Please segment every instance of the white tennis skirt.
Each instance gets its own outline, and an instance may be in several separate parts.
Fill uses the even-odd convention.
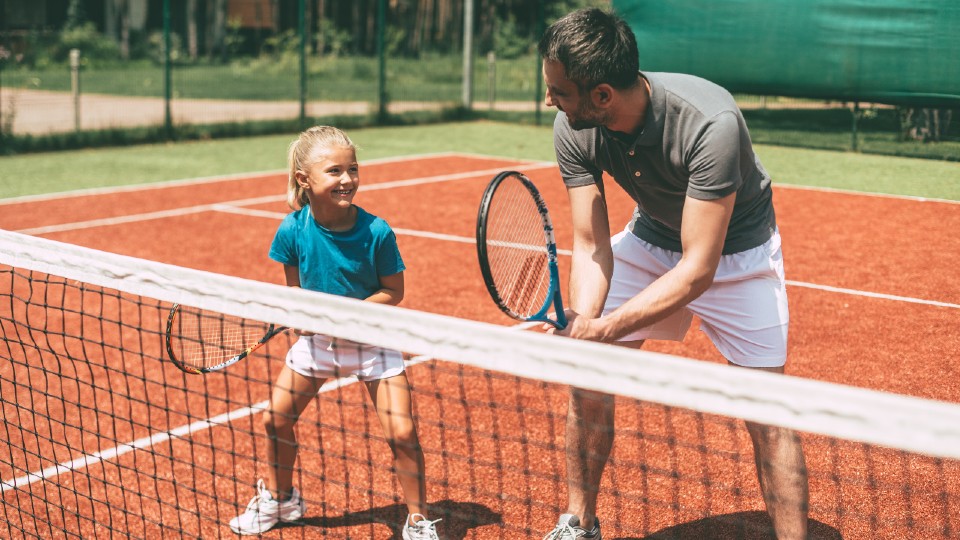
[[[293,370],[305,376],[322,379],[355,376],[362,381],[384,379],[398,375],[404,371],[403,355],[398,351],[318,334],[308,336],[300,336],[287,353],[286,364]]]

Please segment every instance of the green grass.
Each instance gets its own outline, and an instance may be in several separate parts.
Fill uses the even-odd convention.
[[[45,153],[0,157],[0,198],[99,187],[115,186],[200,177],[284,169],[287,144],[297,135],[293,132],[283,135]],[[956,200],[960,200],[960,163],[763,145],[756,145],[762,161],[777,183],[782,183]],[[348,130],[360,148],[359,157],[363,160],[406,155],[453,151],[537,160],[554,160],[551,127],[476,121],[409,127],[383,127]]]
[[[960,201],[960,163],[912,158],[761,145],[757,145],[757,151],[765,167],[777,183],[822,187],[867,192],[955,200]]]
[[[259,171],[284,169],[287,145],[296,137],[295,131],[285,135],[135,146],[119,148],[81,150],[0,157],[0,198],[60,191]],[[530,159],[553,160],[551,132],[548,128],[483,122],[467,122],[410,127],[387,127],[347,130],[360,148],[359,156],[361,160],[412,154],[453,151],[480,153]]]
[[[853,150],[852,126],[853,122],[851,111],[846,108],[821,109],[745,110],[744,115],[750,127],[753,142],[764,144],[844,151]],[[858,124],[857,149],[863,153],[960,161],[960,138],[955,125],[949,132],[946,140],[934,143],[898,140],[899,122],[896,109],[882,108],[863,115]]]
[[[233,62],[227,65],[209,64],[175,66],[171,74],[172,98],[177,99],[196,98],[238,100],[299,100],[299,63],[293,55]],[[389,99],[396,100],[461,102],[462,93],[462,55],[425,55],[422,59],[388,58],[384,64]],[[376,58],[359,57],[325,57],[308,61],[307,93],[310,100],[377,102],[379,63]],[[86,68],[80,72],[81,92],[128,96],[164,97],[163,68],[145,61],[104,67]],[[516,59],[499,59],[495,70],[497,99],[534,101],[539,71],[533,56]],[[59,91],[71,91],[71,75],[68,68],[61,66],[43,70],[14,69],[2,72],[3,87]],[[479,101],[488,97],[488,64],[479,58],[474,65],[475,92]]]

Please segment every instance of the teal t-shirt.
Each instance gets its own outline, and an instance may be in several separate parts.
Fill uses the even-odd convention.
[[[278,262],[298,268],[301,288],[358,299],[365,299],[381,288],[380,277],[392,275],[405,270],[394,233],[386,221],[358,207],[356,223],[350,231],[332,232],[314,221],[309,205],[287,215],[280,224],[270,248],[269,257]]]

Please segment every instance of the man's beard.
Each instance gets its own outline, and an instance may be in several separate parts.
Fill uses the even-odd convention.
[[[572,119],[568,113],[567,117],[568,123],[572,129],[577,130],[592,129],[606,124],[610,118],[606,111],[593,107],[589,101],[585,100],[579,104],[575,113],[575,118]]]

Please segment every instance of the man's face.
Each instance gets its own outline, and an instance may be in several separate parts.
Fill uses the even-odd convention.
[[[597,127],[606,124],[609,119],[607,111],[595,107],[589,94],[581,94],[578,85],[566,77],[565,68],[559,61],[545,60],[543,64],[543,76],[546,86],[545,105],[552,106],[566,113],[568,122],[573,129],[579,130]]]

